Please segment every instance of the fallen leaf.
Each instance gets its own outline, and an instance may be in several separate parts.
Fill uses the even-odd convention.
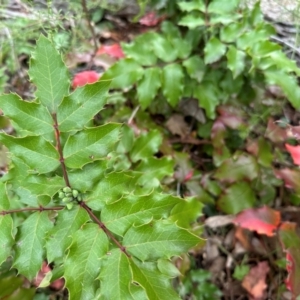
[[[83,86],[87,84],[91,84],[97,81],[99,81],[98,80],[100,76],[97,72],[93,71],[82,71],[84,72],[80,72],[75,75],[72,84],[72,86],[75,90],[75,88]]]
[[[260,300],[264,299],[264,292],[267,287],[266,280],[266,276],[268,273],[270,269],[268,263],[265,261],[257,263],[257,266],[251,268],[249,272],[244,278],[242,282],[242,285],[252,297],[256,300]]]
[[[256,209],[248,209],[241,212],[237,215],[233,221],[234,224],[243,228],[253,231],[255,231],[260,234],[264,234],[268,236],[272,236],[275,234],[276,230],[279,225],[281,221],[281,217],[280,212],[274,210],[266,206]]]
[[[178,135],[182,138],[185,138],[188,134],[190,130],[188,125],[185,121],[183,116],[179,114],[173,114],[166,123],[166,126],[170,132],[174,135]]]
[[[286,141],[287,137],[287,133],[286,130],[278,126],[274,120],[275,119],[270,118],[268,121],[265,137],[271,140],[272,142],[277,143]]]
[[[284,181],[285,187],[299,191],[300,191],[300,179],[299,181],[300,171],[298,170],[294,170],[287,168],[283,168],[285,169],[274,169],[275,176],[280,179]]]
[[[125,56],[121,47],[120,44],[116,43],[115,43],[111,45],[102,45],[98,50],[96,54],[99,55],[106,54],[114,58],[120,59],[125,57]]]
[[[159,23],[164,19],[164,17],[160,17],[154,12],[150,12],[148,13],[142,17],[139,21],[140,24],[150,27],[156,26]]]
[[[300,146],[294,146],[287,144],[285,144],[285,146],[288,152],[291,154],[294,164],[299,165],[300,165]]]
[[[222,216],[214,216],[210,217],[205,220],[205,225],[213,229],[220,227],[226,226],[232,223],[234,219],[234,216],[232,215],[226,215]]]

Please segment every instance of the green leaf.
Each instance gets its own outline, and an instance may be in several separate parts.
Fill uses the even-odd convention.
[[[135,60],[128,58],[119,61],[107,70],[101,78],[103,80],[112,80],[110,88],[127,88],[131,86],[139,80],[142,76],[144,71],[140,64],[135,61]]]
[[[103,209],[101,214],[102,220],[108,228],[110,230],[116,234],[121,236],[133,225],[131,224],[139,225],[147,223],[154,219],[166,218],[172,209],[180,200],[179,198],[169,195],[160,194],[156,193],[157,194],[153,194],[141,196],[130,195],[110,205],[106,205]]]
[[[205,109],[206,114],[208,118],[214,119],[215,117],[215,112],[216,106],[220,104],[220,93],[215,83],[209,81],[205,81],[200,84],[194,89],[194,94],[193,94],[196,99],[198,99],[199,105],[201,107]]]
[[[281,71],[267,71],[266,70],[265,75],[270,82],[279,86],[287,97],[289,101],[293,106],[296,110],[300,108],[300,89],[297,82],[296,78],[293,76],[285,73]]]
[[[169,104],[174,107],[176,106],[180,99],[183,91],[183,83],[184,73],[182,68],[180,64],[172,64],[168,65],[163,68],[162,79],[162,90],[165,97],[166,97]]]
[[[15,255],[14,262],[13,266],[18,269],[18,271],[29,279],[33,279],[37,274],[41,267],[44,259],[44,252],[45,238],[48,231],[52,228],[53,224],[50,220],[48,216],[48,212],[37,212],[33,213],[23,222],[18,231],[16,239],[17,242]]]
[[[162,142],[162,137],[159,131],[157,130],[151,130],[150,132],[146,133],[142,133],[136,140],[130,153],[131,161],[136,162],[139,160],[144,160],[151,156],[157,152],[158,152],[160,146]]]
[[[132,192],[134,188],[131,183],[133,178],[129,172],[113,172],[108,174],[103,178],[99,182],[94,188],[92,192],[85,198],[86,202],[92,209],[97,210],[101,210],[105,204],[112,203],[118,201],[122,197]]]
[[[220,32],[220,38],[222,42],[229,43],[235,42],[238,37],[244,32],[245,28],[245,24],[241,22],[233,22],[235,23],[231,23],[225,26],[222,26]]]
[[[103,107],[106,103],[107,93],[110,83],[109,81],[101,81],[93,84],[89,84],[77,89],[70,95],[64,98],[58,109],[58,118],[59,130],[62,132],[77,130],[81,130]]]
[[[144,75],[137,85],[137,92],[138,98],[142,108],[145,109],[149,106],[157,93],[157,92],[161,85],[161,80],[160,76],[161,74],[161,70],[156,67],[152,67],[154,68],[149,68],[145,70]]]
[[[154,52],[156,56],[160,59],[165,62],[171,62],[177,59],[177,51],[172,45],[167,38],[161,35],[156,33],[152,33],[152,39],[150,42],[152,46]]]
[[[205,64],[209,64],[213,63],[217,61],[225,54],[226,50],[226,45],[221,42],[218,38],[214,37],[212,37],[206,44],[204,49],[205,57],[204,55],[204,60]]]
[[[52,262],[56,259],[63,257],[66,250],[70,245],[72,241],[72,235],[84,224],[90,220],[87,212],[78,205],[71,210],[64,209],[59,211],[58,214],[55,225],[48,233],[48,237],[46,245],[47,257],[48,263]]]
[[[83,130],[76,134],[69,137],[64,147],[63,152],[66,166],[72,168],[82,168],[86,164],[93,162],[94,160],[105,159],[107,154],[112,151],[115,145],[119,138],[119,132],[120,124],[111,123],[105,125],[93,128],[88,128]]]
[[[220,197],[217,203],[219,209],[220,209],[227,214],[236,214],[245,209],[254,207],[257,200],[253,190],[248,183],[244,182],[239,182],[234,184],[225,190],[225,194]]]
[[[70,299],[96,299],[96,292],[99,287],[100,282],[96,280],[102,263],[100,259],[107,254],[109,247],[109,242],[104,232],[95,224],[87,224],[73,234],[73,241],[67,257],[65,261],[65,268],[64,277],[66,281],[66,286],[69,292]]]
[[[177,277],[183,274],[180,273],[180,272],[174,265],[171,261],[164,259],[159,259],[157,263],[157,266],[159,270],[161,273],[166,275],[172,278]]]
[[[29,74],[32,81],[37,87],[36,95],[40,102],[49,109],[50,113],[56,112],[58,106],[69,91],[69,77],[68,70],[64,64],[59,53],[56,50],[53,44],[47,39],[42,34],[37,42],[36,49],[30,61],[30,69]]]
[[[174,221],[179,226],[185,228],[190,228],[191,223],[195,221],[198,217],[202,215],[203,204],[200,201],[197,197],[188,197],[190,198],[183,199],[175,206],[171,212],[171,215],[169,219]]]
[[[194,0],[190,2],[185,2],[183,1],[178,3],[178,5],[181,11],[185,11],[190,12],[194,10],[198,10],[204,12],[206,11],[206,5],[204,1],[205,0]]]
[[[113,249],[105,261],[105,264],[101,270],[99,278],[101,282],[101,296],[105,299],[124,300],[124,299],[128,300],[135,299],[131,293],[130,288],[131,283],[132,285],[132,274],[129,259],[125,254],[118,249]]]
[[[14,94],[10,94],[6,95],[0,96],[0,106],[5,115],[11,119],[15,124],[17,124],[20,130],[26,130],[30,132],[38,135],[42,135],[46,133],[53,132],[53,120],[49,112],[45,107],[40,104],[33,102],[23,101],[18,95]]]
[[[125,246],[128,252],[143,261],[148,260],[152,260],[162,258],[169,258],[175,255],[179,255],[187,251],[192,247],[197,245],[200,241],[200,238],[186,230],[178,227],[175,224],[165,220],[160,220],[143,225],[130,227],[128,231],[125,234],[123,241],[123,246]]]
[[[68,172],[69,180],[72,187],[75,188],[83,193],[87,191],[91,191],[97,182],[98,183],[104,176],[104,174],[107,167],[107,161],[103,160],[99,160],[101,161],[96,161],[92,164],[85,165],[82,169],[73,169]]]
[[[0,229],[1,227],[0,234],[0,266],[7,259],[11,252],[12,245],[14,244],[14,240],[12,235],[13,227],[13,221],[10,215],[0,215]]]
[[[10,208],[10,204],[6,193],[6,187],[4,183],[2,182],[0,182],[0,210],[5,210]]]
[[[195,56],[192,56],[183,62],[182,64],[186,69],[191,78],[195,79],[199,82],[201,82],[205,72],[205,65],[203,60],[197,55],[193,55]]]
[[[202,26],[206,25],[204,14],[197,12],[193,12],[189,14],[181,18],[181,19],[178,23],[178,25],[188,27],[190,29],[194,29],[200,26]]]
[[[139,262],[134,259],[130,261],[133,277],[133,281],[138,283],[145,291],[149,299],[154,300],[180,300],[179,296],[175,293],[173,288],[170,283],[170,278],[167,276],[160,273],[155,264],[150,262],[144,263]]]
[[[172,176],[174,172],[174,161],[168,157],[164,157],[160,159],[153,157],[151,157],[146,160],[140,162],[140,163],[135,170],[135,171],[143,173],[137,182],[137,183],[141,185],[145,188],[154,188],[159,186],[162,179],[167,176]]]
[[[44,139],[38,136],[30,136],[22,138],[17,138],[4,134],[0,134],[0,141],[9,148],[10,152],[16,156],[20,158],[34,171],[40,173],[47,173],[53,171],[60,165],[58,152],[52,144]]]
[[[238,50],[233,46],[229,46],[229,49],[226,56],[227,56],[228,63],[227,64],[228,68],[231,70],[233,74],[233,78],[235,78],[243,72],[245,67],[245,59],[246,55],[244,51]]]
[[[15,275],[9,276],[8,274],[4,274],[7,276],[0,278],[0,284],[1,288],[0,293],[0,299],[7,298],[7,296],[8,296],[13,293],[17,290],[23,285],[23,281],[24,279],[20,277],[16,277]]]
[[[227,0],[226,2],[222,0],[214,0],[210,2],[208,6],[208,11],[209,13],[226,14],[231,13],[236,9],[237,9],[240,3],[240,0]]]
[[[155,65],[157,61],[157,57],[156,56],[153,52],[153,50],[149,42],[150,41],[151,41],[153,37],[153,33],[151,32],[147,32],[135,38],[134,41],[128,44],[123,43],[122,48],[127,58],[131,58],[138,62],[139,62],[144,66],[148,66]]]

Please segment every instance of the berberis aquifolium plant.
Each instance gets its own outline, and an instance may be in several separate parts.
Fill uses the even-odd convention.
[[[122,136],[121,131],[125,128],[121,124],[111,123],[95,127],[92,119],[105,105],[110,81],[101,81],[76,89],[73,93],[69,94],[69,77],[67,68],[50,40],[41,35],[31,59],[29,73],[32,83],[36,86],[35,101],[23,101],[16,93],[0,96],[0,108],[15,128],[16,135],[0,134],[0,141],[9,149],[10,165],[8,173],[3,176],[0,183],[0,266],[3,262],[11,261],[12,267],[30,280],[34,279],[44,262],[51,264],[52,270],[47,283],[63,276],[70,300],[85,299],[121,299],[144,299],[159,300],[180,299],[172,287],[170,279],[179,273],[170,260],[173,256],[178,256],[199,243],[201,239],[186,228],[181,227],[180,213],[189,207],[188,201],[174,196],[162,193],[158,188],[144,188],[139,182],[143,172],[114,169],[114,160],[117,156],[115,151]],[[141,144],[141,138],[134,147],[135,161],[144,160],[143,155],[153,156],[156,148]]]

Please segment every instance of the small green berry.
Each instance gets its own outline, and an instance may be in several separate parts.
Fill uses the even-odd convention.
[[[58,198],[59,197],[61,199],[63,199],[65,197],[65,193],[63,192],[59,192]]]
[[[79,193],[77,190],[72,190],[72,194],[74,198],[77,198]]]
[[[70,192],[66,193],[65,192],[65,197],[72,197],[72,193],[68,193]]]
[[[82,201],[82,196],[80,195],[78,195],[77,198],[78,201]]]
[[[72,197],[66,197],[62,199],[63,204],[64,203],[68,203],[72,201],[73,200]]]
[[[63,192],[68,193],[72,192],[71,188],[69,187],[65,187],[64,189],[63,187]]]

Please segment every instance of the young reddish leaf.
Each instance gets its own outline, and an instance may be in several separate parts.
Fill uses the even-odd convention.
[[[140,24],[151,27],[154,26],[155,26],[163,20],[163,17],[161,17],[157,16],[155,12],[150,12],[148,13],[142,17],[139,21]]]
[[[280,212],[274,210],[266,206],[256,209],[249,209],[245,210],[237,215],[234,220],[233,223],[236,225],[249,230],[254,231],[260,234],[264,234],[268,236],[273,236],[281,220]]]
[[[193,176],[194,170],[193,169],[191,170],[185,175],[184,182],[189,181]]]
[[[287,137],[288,137],[287,134],[286,130],[278,126],[278,124],[274,121],[275,120],[271,118],[268,120],[267,129],[266,127],[265,137],[275,143],[278,143],[286,141]]]
[[[72,84],[72,86],[75,90],[75,88],[83,86],[87,84],[91,84],[97,81],[99,81],[98,80],[100,76],[97,72],[93,71],[82,71],[84,72],[80,72],[75,75]]]
[[[233,107],[227,106],[221,106],[217,108],[217,112],[219,113],[218,121],[222,122],[222,123],[230,128],[235,129],[236,129],[241,126],[244,122],[243,121],[243,117],[242,112],[237,109]]]
[[[300,146],[294,146],[287,144],[285,144],[285,146],[288,152],[291,154],[294,164],[299,165],[300,165]]]
[[[285,169],[275,170],[274,169],[275,176],[278,178],[283,180],[285,184],[286,187],[292,189],[296,190],[300,190],[300,183],[299,179],[300,173],[298,170],[294,170],[287,168],[283,168]]]
[[[278,232],[279,234],[280,240],[286,253],[287,264],[286,268],[288,272],[288,276],[286,280],[286,286],[293,294],[296,297],[300,295],[300,284],[299,286],[300,278],[300,238],[296,231],[296,223],[286,222],[281,224]]]
[[[121,47],[120,44],[116,43],[115,43],[111,45],[102,45],[98,50],[96,54],[99,55],[106,54],[114,58],[120,59],[125,57],[125,56]]]
[[[254,299],[258,300],[261,299],[265,299],[264,296],[264,292],[267,287],[266,280],[266,276],[268,273],[270,269],[268,263],[265,261],[261,262],[259,262],[257,266],[251,268],[250,272],[245,276],[243,280],[242,285]]]

